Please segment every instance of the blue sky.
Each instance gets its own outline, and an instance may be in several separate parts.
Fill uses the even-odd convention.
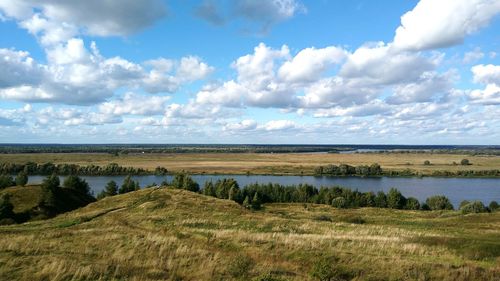
[[[391,1],[209,0],[166,1],[158,0],[93,0],[76,2],[55,0],[0,0],[0,142],[54,143],[307,143],[330,144],[342,143],[433,144],[499,144],[500,130],[500,0]]]

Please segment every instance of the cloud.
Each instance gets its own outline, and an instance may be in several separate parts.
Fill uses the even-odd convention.
[[[463,63],[468,64],[475,62],[481,59],[485,56],[484,54],[479,47],[477,47],[473,50],[464,54]]]
[[[289,61],[287,61],[279,68],[279,76],[282,80],[293,83],[307,82],[311,82],[315,81],[332,65],[341,63],[347,56],[347,52],[343,49],[338,47],[330,46],[322,49],[310,48],[306,48],[302,50]]]
[[[477,65],[471,68],[471,70],[473,74],[473,78],[474,82],[478,83],[489,84],[499,84],[500,86],[500,65],[494,65],[490,64],[486,65],[480,64],[482,65]]]
[[[220,8],[214,1],[207,0],[203,1],[195,10],[195,15],[202,19],[203,19],[215,25],[219,26],[223,25],[227,22],[226,21],[225,17],[221,14]]]
[[[99,107],[100,112],[109,115],[154,115],[161,115],[164,113],[166,106],[166,102],[171,98],[168,96],[147,96],[139,95],[132,93],[126,93],[122,98],[102,103]]]
[[[30,57],[28,52],[5,49],[0,49],[0,89],[5,88],[26,85],[31,85],[38,84],[44,75],[45,69],[37,64],[34,59]]]
[[[266,32],[275,24],[289,19],[298,14],[306,11],[305,6],[296,0],[243,0],[219,1],[205,0],[196,8],[194,12],[196,16],[213,24],[220,26],[232,20],[242,19],[260,25],[261,31]]]
[[[401,17],[401,25],[397,28],[394,40],[394,44],[397,48],[415,51],[447,47],[462,43],[465,37],[488,25],[491,19],[500,12],[500,2],[496,0],[443,0],[439,1],[431,0],[420,0],[414,9],[408,12]]]
[[[53,0],[18,0],[14,1],[0,0],[0,11],[7,17],[23,22],[20,24],[34,34],[41,35],[42,41],[47,43],[64,41],[72,37],[79,31],[89,35],[102,36],[126,36],[139,31],[151,25],[166,15],[166,8],[162,0],[146,0],[142,1],[128,0],[108,0],[104,1],[98,0],[75,1]],[[51,41],[51,37],[60,39]],[[60,36],[67,32],[66,36]]]
[[[388,103],[393,104],[417,103],[426,102],[430,102],[441,95],[445,94],[452,89],[453,72],[445,73],[447,74],[440,75],[435,72],[424,72],[417,81],[405,84],[395,86],[393,95],[386,99]]]
[[[341,68],[339,75],[344,78],[357,79],[365,84],[384,85],[411,82],[417,80],[423,72],[429,71],[434,69],[437,63],[436,59],[434,60],[424,57],[420,54],[401,51],[395,48],[390,44],[384,44],[382,41],[375,44],[370,44],[362,46],[349,55],[347,61]]]

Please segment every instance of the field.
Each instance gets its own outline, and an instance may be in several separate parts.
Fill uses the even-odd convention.
[[[231,201],[212,198],[182,190],[164,189],[146,189],[128,194],[107,198],[80,209],[46,221],[36,221],[20,225],[0,226],[0,280],[320,280],[318,276],[332,276],[339,280],[500,280],[500,213],[465,215],[453,211],[441,212],[403,211],[371,208],[342,210],[323,205],[301,204],[270,204],[262,211],[248,211]]]
[[[409,169],[417,171],[423,174],[429,174],[437,170],[455,171],[460,170],[483,170],[500,169],[500,156],[479,156],[448,154],[414,153],[326,154],[296,153],[277,154],[237,153],[190,153],[168,154],[130,154],[115,156],[110,154],[88,153],[38,153],[34,154],[0,154],[0,162],[17,163],[25,163],[30,161],[39,163],[52,162],[57,164],[62,163],[69,163],[83,165],[105,165],[111,163],[116,163],[122,166],[129,166],[151,170],[158,166],[164,167],[171,171],[176,172],[184,170],[190,173],[250,174],[312,174],[315,166],[331,164],[349,164],[354,166],[375,163],[379,163],[383,169],[394,170],[400,170]],[[468,166],[454,165],[453,162],[458,163],[466,157],[473,164]],[[423,165],[426,160],[430,161],[432,165]]]

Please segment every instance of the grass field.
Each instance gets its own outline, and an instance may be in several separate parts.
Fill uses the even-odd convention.
[[[320,165],[335,164],[345,164],[356,165],[379,163],[383,169],[394,170],[400,170],[409,169],[418,171],[425,175],[437,170],[455,171],[460,170],[481,170],[500,169],[500,156],[478,156],[447,154],[386,154],[382,153],[378,154],[295,154],[291,153],[283,154],[226,153],[152,154],[133,154],[114,156],[110,154],[75,153],[55,153],[53,154],[0,154],[0,162],[17,163],[25,163],[30,161],[39,163],[52,162],[57,164],[62,163],[70,163],[82,165],[105,165],[110,163],[152,170],[159,165],[175,172],[184,170],[191,173],[246,174],[244,173],[261,174],[312,174],[315,167]],[[453,161],[458,163],[466,157],[473,164],[468,166],[453,165]],[[429,160],[432,165],[424,166],[424,160]]]
[[[453,211],[441,212],[403,211],[371,208],[342,210],[323,205],[299,204],[270,204],[262,211],[248,211],[231,201],[217,199],[181,190],[163,189],[147,189],[105,199],[50,220],[32,222],[21,225],[0,226],[0,280],[320,280],[310,273],[328,273],[339,280],[500,280],[500,213],[465,215]]]

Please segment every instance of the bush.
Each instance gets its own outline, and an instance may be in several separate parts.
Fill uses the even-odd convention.
[[[500,206],[499,205],[496,201],[492,201],[491,203],[490,201],[489,208],[492,212],[499,210]]]
[[[15,181],[17,186],[25,186],[28,182],[28,177],[27,173],[23,170],[24,171],[19,172],[17,176],[16,177]]]
[[[375,206],[379,208],[387,208],[387,198],[384,192],[380,191],[379,191],[376,196],[375,199]]]
[[[471,165],[468,159],[462,159],[460,163],[462,165]]]
[[[138,190],[140,189],[139,183],[136,181],[132,180],[131,176],[130,175],[125,178],[123,183],[119,190],[119,193],[122,194]]]
[[[387,204],[388,208],[397,209],[403,209],[403,208],[406,204],[406,198],[396,189],[395,188],[391,188],[388,193],[387,196]]]
[[[436,196],[434,196],[427,198],[426,203],[430,210],[452,210],[454,209],[448,198],[444,196],[440,195]]]
[[[488,212],[487,208],[484,205],[481,201],[473,201],[469,203],[464,205],[465,206],[461,206],[460,211],[465,214],[472,213],[481,213]]]
[[[228,267],[227,272],[234,278],[244,278],[248,276],[249,271],[253,268],[254,265],[254,261],[249,257],[245,255],[239,255],[232,260]]]
[[[424,163],[424,165],[429,166],[427,165],[431,165],[431,162],[429,160],[425,160]]]
[[[347,203],[344,197],[337,197],[333,199],[331,205],[336,208],[345,208],[347,207]]]
[[[408,197],[410,198],[407,198],[405,209],[410,210],[419,210],[420,208],[420,203],[417,198],[412,197]]]
[[[323,257],[318,260],[313,266],[310,272],[310,276],[315,280],[325,281],[342,280],[350,280],[352,277],[350,273],[346,271],[341,267],[336,265],[336,261],[335,258],[329,257]]]
[[[0,189],[2,189],[12,186],[16,185],[15,184],[15,183],[12,177],[13,176],[7,175],[0,175]]]
[[[0,197],[0,220],[7,219],[13,219],[14,215],[14,213],[13,211],[14,207],[12,203],[10,201],[10,195],[6,194],[5,194]]]

